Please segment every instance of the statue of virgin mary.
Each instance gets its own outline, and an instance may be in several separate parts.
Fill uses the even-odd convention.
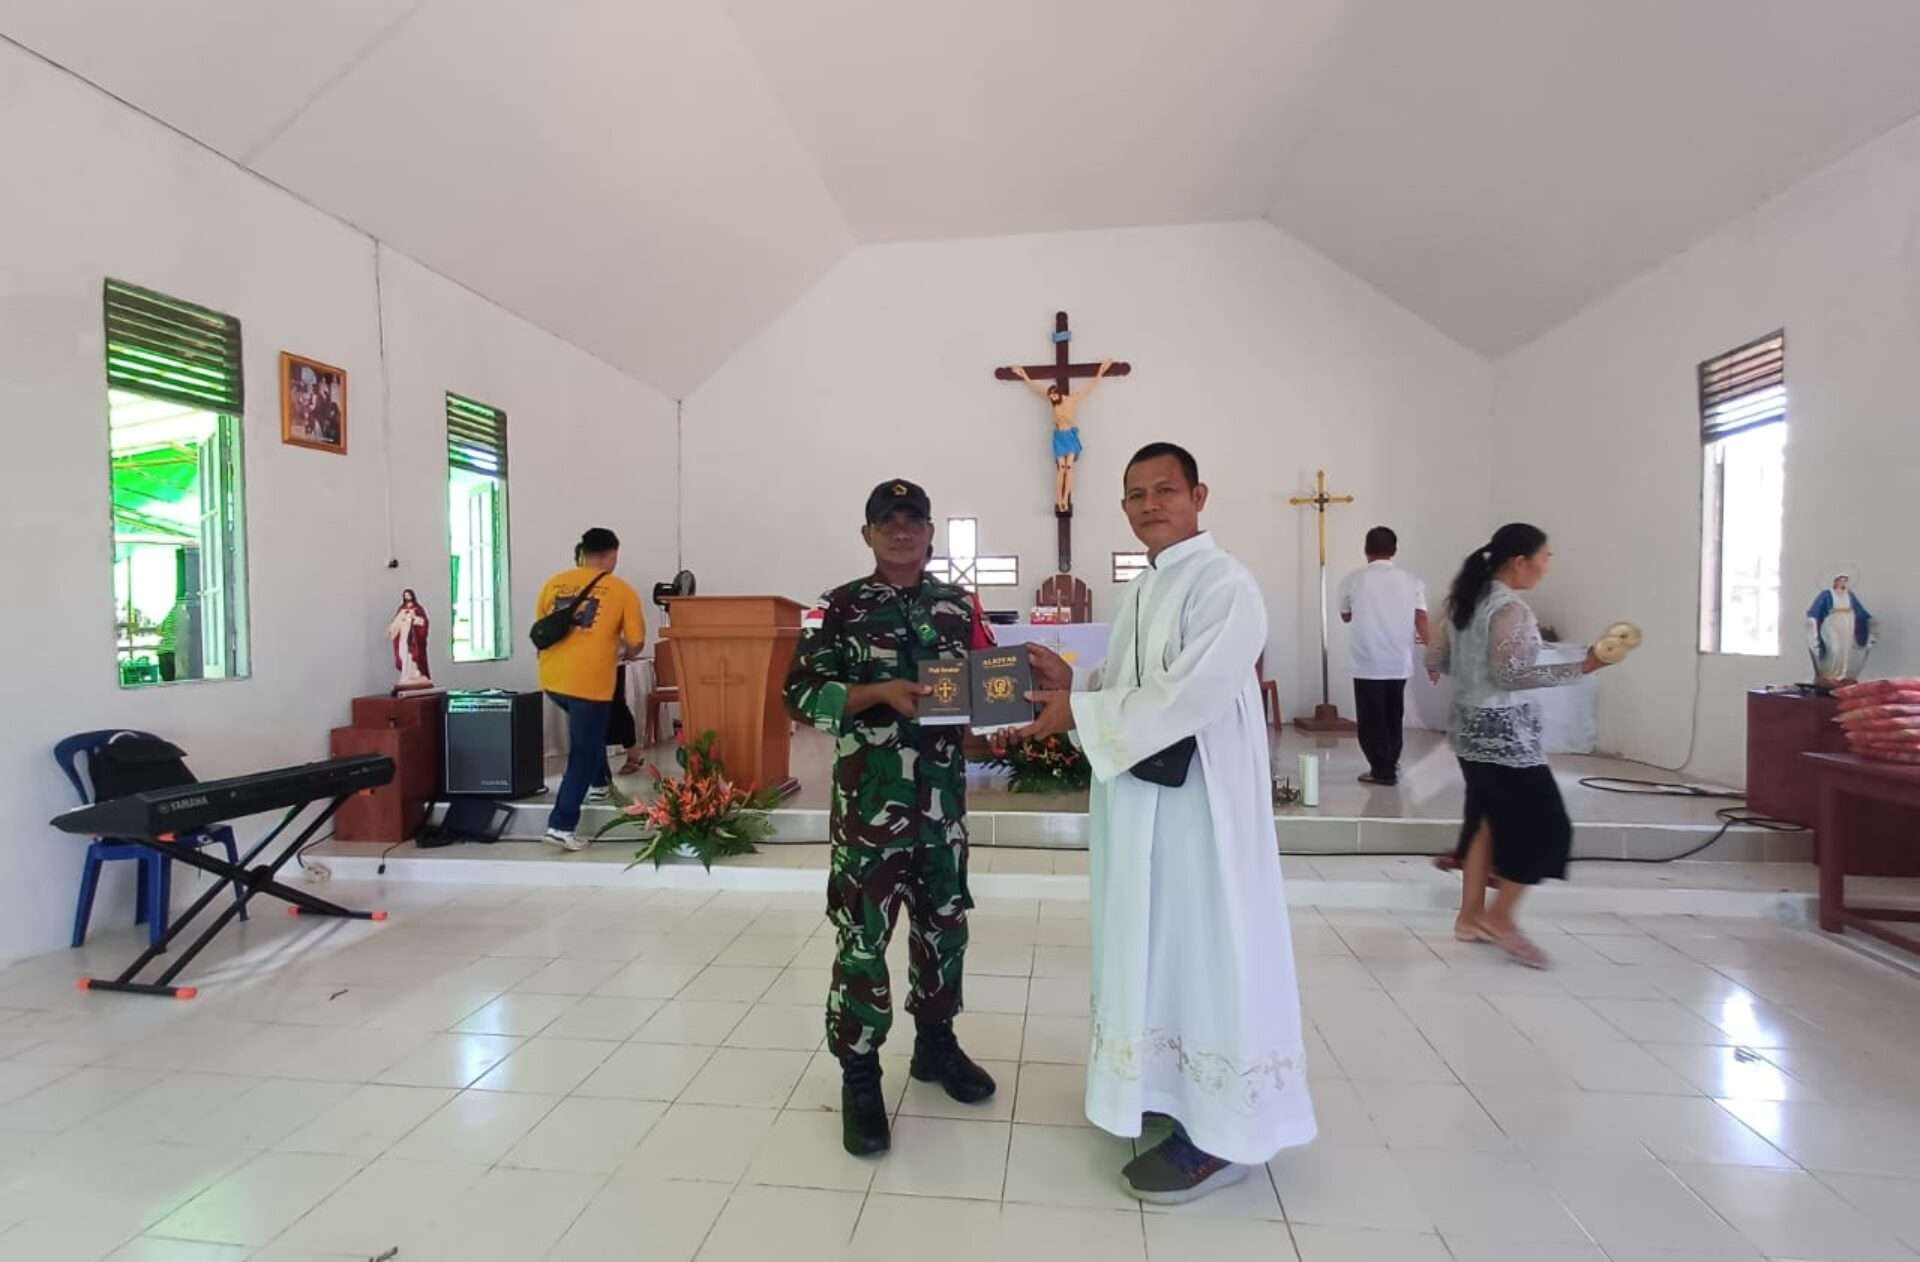
[[[1847,569],[1834,572],[1829,588],[1819,594],[1808,609],[1806,624],[1808,644],[1818,686],[1829,687],[1857,680],[1877,639],[1873,617],[1852,586],[1853,575]]]

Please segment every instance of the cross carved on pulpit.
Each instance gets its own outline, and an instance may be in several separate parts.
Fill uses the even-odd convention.
[[[720,657],[716,671],[697,678],[696,683],[718,687],[720,702],[719,709],[724,714],[726,707],[726,691],[728,687],[745,685],[748,681],[745,675],[734,671],[726,657]]]

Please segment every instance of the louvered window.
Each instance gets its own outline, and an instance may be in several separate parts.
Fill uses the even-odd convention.
[[[1703,652],[1766,656],[1779,655],[1781,605],[1780,570],[1787,422],[1784,332],[1776,332],[1699,364],[1697,374],[1703,459],[1701,601],[1701,647]]]
[[[235,318],[110,278],[104,285],[104,302],[117,674],[122,687],[245,677],[250,671],[242,446],[244,405],[240,323]]]
[[[450,393],[446,397],[452,657],[455,662],[501,660],[511,656],[507,472],[508,468],[507,416],[502,410]]]
[[[1786,421],[1786,396],[1784,362],[1785,332],[1778,332],[1701,364],[1698,371],[1702,436],[1707,443],[1725,439],[1761,426]]]

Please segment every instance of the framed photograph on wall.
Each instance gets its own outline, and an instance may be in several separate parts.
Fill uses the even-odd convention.
[[[347,451],[347,374],[345,370],[283,351],[280,357],[280,378],[282,439],[284,443],[344,455]]]

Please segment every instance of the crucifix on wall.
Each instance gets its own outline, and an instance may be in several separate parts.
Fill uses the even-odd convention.
[[[1130,363],[1107,360],[1097,363],[1070,363],[1070,330],[1066,311],[1057,312],[1054,332],[1055,362],[1051,364],[998,367],[994,374],[998,380],[1019,381],[1049,402],[1053,422],[1052,451],[1055,467],[1055,505],[1059,542],[1059,573],[1071,571],[1071,520],[1074,471],[1081,448],[1076,407],[1104,378],[1130,375]],[[1092,379],[1077,391],[1069,385],[1073,378]]]
[[[1354,723],[1339,716],[1337,707],[1331,702],[1327,617],[1328,585],[1327,515],[1330,506],[1352,504],[1355,498],[1350,495],[1333,496],[1328,492],[1326,475],[1323,469],[1316,472],[1315,492],[1311,495],[1291,497],[1288,502],[1292,507],[1313,506],[1317,516],[1320,601],[1320,636],[1323,698],[1311,717],[1296,718],[1296,725],[1304,730],[1320,732],[1347,732],[1356,730]]]

